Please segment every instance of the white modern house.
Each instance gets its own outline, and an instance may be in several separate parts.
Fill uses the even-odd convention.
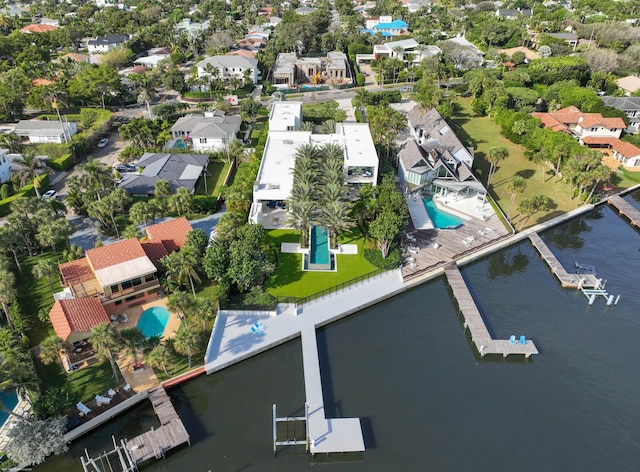
[[[65,122],[41,120],[20,120],[16,126],[14,132],[23,139],[27,138],[30,144],[51,143],[63,143],[70,139],[73,135],[77,133],[77,123],[73,122]]]
[[[241,119],[237,116],[227,116],[219,112],[207,112],[204,116],[191,114],[180,118],[171,128],[174,149],[177,140],[191,141],[193,151],[202,152],[209,152],[222,151],[228,149],[230,142],[235,139],[241,125]]]
[[[313,134],[309,131],[301,131],[297,129],[288,129],[294,123],[302,121],[301,106],[293,105],[289,102],[276,102],[271,110],[269,132],[257,178],[254,184],[253,201],[249,218],[250,223],[263,224],[271,206],[276,202],[284,202],[290,199],[293,182],[292,170],[295,166],[295,155],[298,148],[303,145],[310,144],[320,146],[330,143],[340,144],[344,151],[344,161],[343,168],[345,185],[359,185],[368,183],[376,186],[378,175],[378,155],[367,123],[338,123],[334,134]],[[287,127],[287,130],[273,130],[272,123],[277,128]]]
[[[223,56],[213,56],[203,60],[197,64],[198,77],[209,75],[208,66],[218,69],[219,77],[224,80],[229,80],[234,77],[243,80],[245,75],[245,71],[249,70],[249,77],[253,84],[256,84],[258,79],[258,62],[257,60],[236,55],[227,55]]]
[[[11,165],[10,161],[8,157],[9,150],[7,149],[0,148],[0,183],[3,183],[7,182],[11,174]]]
[[[414,39],[402,40],[384,43],[385,44],[374,45],[373,54],[376,61],[381,57],[385,56],[402,60],[406,62],[410,61],[415,64],[419,64],[424,59],[436,56],[442,53],[441,49],[434,45],[421,45]]]
[[[87,48],[90,53],[105,53],[122,45],[129,39],[129,35],[115,34],[104,36],[99,36],[94,39],[89,40],[87,43]]]

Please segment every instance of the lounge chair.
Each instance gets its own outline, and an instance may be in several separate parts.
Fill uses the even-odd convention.
[[[258,328],[257,329],[255,325],[252,325],[250,329],[251,329],[251,332],[257,335],[264,335],[264,331]]]
[[[129,383],[126,383],[123,387],[124,390],[128,392],[131,391],[131,387]]]
[[[264,332],[267,328],[266,326],[261,324],[258,322],[255,322],[253,326],[257,327],[255,328]]]
[[[100,395],[96,395],[95,397],[96,403],[97,401],[98,406],[107,405],[109,405],[111,401],[111,398],[107,397],[104,397]]]
[[[80,412],[81,416],[83,416],[91,413],[91,409],[87,407],[84,403],[80,402],[79,401],[76,405],[77,408]]]
[[[116,395],[116,391],[113,389],[109,389],[108,392],[109,397],[114,397]]]
[[[525,335],[521,335],[519,339],[519,343],[522,344],[526,344],[526,339]]]
[[[511,335],[509,339],[509,343],[512,344],[517,344],[515,335]]]

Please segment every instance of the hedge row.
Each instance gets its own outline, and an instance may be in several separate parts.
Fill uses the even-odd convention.
[[[66,154],[56,159],[47,160],[47,164],[53,169],[57,171],[64,171],[72,167],[74,163],[74,160],[72,154]]]
[[[0,200],[0,216],[4,216],[9,214],[11,210],[11,203],[15,200],[21,197],[26,196],[34,196],[36,193],[33,184],[28,184],[23,187],[16,194],[12,195],[6,199]],[[44,174],[39,177],[40,187],[42,189],[46,188],[49,183],[49,174]]]

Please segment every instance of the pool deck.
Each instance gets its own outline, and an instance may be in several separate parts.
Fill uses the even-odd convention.
[[[434,225],[429,217],[421,196],[413,196],[405,195],[405,199],[410,214],[413,227],[417,230],[427,230],[434,229]]]
[[[295,338],[301,336],[302,345],[306,395],[310,413],[309,420],[310,441],[313,441],[312,453],[364,451],[364,441],[358,418],[329,419],[325,416],[316,338],[316,329],[404,291],[405,287],[399,270],[384,273],[343,290],[300,306],[280,304],[275,312],[232,312],[221,310],[216,319],[205,357],[205,370],[211,374]],[[249,329],[256,322],[266,327],[263,335],[255,334]]]

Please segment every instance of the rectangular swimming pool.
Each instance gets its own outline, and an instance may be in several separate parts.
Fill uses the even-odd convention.
[[[442,229],[449,229],[457,227],[463,224],[464,220],[452,214],[437,208],[431,197],[423,197],[423,202],[426,210],[435,228]]]
[[[310,259],[310,264],[326,265],[330,264],[329,239],[328,231],[318,226],[314,226],[311,228],[310,249],[309,253]]]

